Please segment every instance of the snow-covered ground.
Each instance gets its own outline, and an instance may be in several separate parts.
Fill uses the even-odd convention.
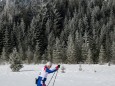
[[[82,69],[84,70],[80,71],[79,70],[79,65],[64,65],[66,68],[66,73],[61,73],[60,70],[59,70],[57,78],[55,82],[55,86],[115,86],[115,65],[110,66],[110,67],[106,65],[82,65]],[[20,72],[12,72],[9,67],[9,65],[0,65],[0,86],[36,86],[35,82],[35,78],[37,78],[40,70],[43,65],[24,65],[24,68],[21,69]],[[48,78],[47,82],[47,84],[50,79],[52,75],[51,73]],[[51,84],[48,86],[52,86],[52,81]]]

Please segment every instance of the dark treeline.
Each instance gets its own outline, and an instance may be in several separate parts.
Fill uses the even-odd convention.
[[[99,63],[101,64],[107,62],[115,62],[115,0],[3,0],[1,1],[0,2],[0,57],[1,61],[9,61],[11,56],[14,52],[13,53],[14,48],[17,54],[18,52],[20,58],[23,62],[32,63],[40,63],[41,61],[48,60],[55,62],[70,63],[77,63],[81,62],[86,63]]]

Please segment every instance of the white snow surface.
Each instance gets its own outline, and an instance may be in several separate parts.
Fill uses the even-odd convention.
[[[79,65],[70,65],[64,64],[65,68],[66,68],[65,73],[61,73],[61,70],[58,71],[58,74],[56,79],[55,84],[54,86],[115,86],[115,65],[108,66],[106,65],[89,65],[83,64],[82,67],[83,70],[81,71],[79,71]],[[44,65],[42,64],[38,65],[24,65],[24,68],[21,69],[20,72],[12,72],[10,68],[10,65],[0,65],[0,86],[36,86],[35,82],[35,78],[37,78],[41,69]],[[48,83],[53,74],[49,74],[48,78],[46,82],[46,84]],[[52,86],[53,80],[55,79],[53,79],[49,86]],[[52,68],[56,66],[54,64]]]

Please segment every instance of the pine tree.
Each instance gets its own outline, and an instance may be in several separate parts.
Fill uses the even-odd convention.
[[[14,48],[13,51],[10,56],[10,65],[11,63],[10,68],[11,68],[13,72],[17,72],[23,67],[21,59],[19,53],[18,53],[16,48]]]
[[[56,4],[51,2],[48,6],[47,15],[48,18],[50,22],[50,30],[53,31],[54,35],[59,37],[61,33],[61,26],[60,28],[61,23],[61,19],[60,14],[56,7]]]
[[[75,31],[76,29],[75,22],[76,24],[75,18],[71,18],[73,19],[69,21],[69,26],[68,27],[70,30],[71,35],[72,33],[72,37],[76,36],[75,35]]]
[[[91,49],[88,49],[87,60],[86,58],[86,63],[91,64],[93,64],[92,55]]]
[[[112,48],[111,46],[112,50],[112,59],[111,60],[114,64],[115,62],[115,37],[114,39],[115,35],[115,26],[114,28],[114,32],[113,30],[112,38],[113,42],[112,43]]]
[[[32,13],[35,15],[37,15],[39,11],[38,8],[39,10],[39,6],[38,3],[39,5],[39,0],[31,0],[31,5]]]
[[[99,64],[102,65],[105,61],[105,51],[103,45],[101,45],[99,56]]]
[[[2,52],[2,43],[3,45],[2,41],[3,43],[2,39],[3,40],[2,38],[2,34],[0,29],[0,56]]]
[[[79,30],[82,34],[80,35],[83,35],[84,31],[84,25],[82,17],[80,20],[79,18],[78,27],[78,32]]]
[[[34,58],[33,59],[35,63],[35,64],[40,63],[42,59],[41,56],[40,50],[39,43],[37,43],[36,46],[34,54]]]
[[[112,47],[112,57],[111,62],[115,63],[115,42],[113,40]]]
[[[88,51],[89,47],[89,43],[87,33],[85,32],[83,39],[84,41],[82,45],[82,57],[84,61],[87,59]]]
[[[67,42],[70,31],[69,24],[69,20],[68,22],[67,16],[64,20],[64,30],[62,31],[60,36],[60,40],[63,41]]]
[[[21,49],[26,48],[27,43],[25,41],[27,40],[24,40],[24,37],[26,37],[25,28],[25,24],[23,19],[21,19],[21,21],[20,26],[18,23],[17,30],[17,37],[19,45],[18,43],[19,50],[21,45],[21,47],[23,48]]]
[[[51,22],[49,18],[46,23],[46,35],[48,36],[50,34],[51,30]]]
[[[42,56],[42,62],[40,63],[45,64],[47,61],[47,51],[45,50],[44,54]]]
[[[109,32],[110,28],[110,24],[108,22],[107,24],[106,28],[107,26],[106,31],[106,41],[105,42],[106,46],[105,44],[106,52],[106,58],[107,62],[110,62],[112,56],[112,52],[111,48],[112,50],[111,46],[112,48],[111,44],[112,46],[111,33]]]
[[[4,46],[7,53],[8,55],[10,53],[11,43],[10,39],[10,35],[8,27],[5,29],[5,32],[4,37],[5,35],[4,40]]]
[[[25,30],[25,24],[23,19],[21,19],[20,25],[19,22],[16,26],[15,23],[13,27],[14,31],[14,35],[15,39],[14,40],[18,42],[15,43],[18,48],[18,49],[20,56],[21,60],[25,60],[26,58],[25,51],[27,48],[27,42],[26,44],[27,39],[24,37],[26,37]],[[16,37],[15,38],[15,36],[16,36]]]
[[[55,38],[53,32],[51,32],[48,37],[48,41],[47,52],[47,56],[49,57],[47,57],[49,61],[51,61],[52,63],[53,59],[53,47],[55,42]]]
[[[32,63],[33,57],[34,56],[32,51],[31,50],[29,46],[28,49],[26,53],[27,59],[29,64]]]
[[[85,30],[88,31],[89,26],[88,23],[88,19],[86,15],[85,16],[83,19],[84,25]]]
[[[35,29],[35,43],[37,43],[38,41],[40,49],[40,53],[42,53],[43,54],[47,44],[46,42],[45,29],[45,25],[46,19],[45,21],[45,16],[41,15],[43,14],[38,14],[37,17]],[[44,15],[45,15],[45,14],[44,13]]]
[[[53,58],[54,62],[60,63],[59,62],[61,61],[62,53],[61,54],[62,50],[60,41],[57,37],[56,39],[56,42],[54,47],[53,50]]]
[[[82,57],[82,39],[81,34],[77,31],[79,30],[76,30],[75,37],[75,41],[76,53],[77,57],[76,55],[77,61],[77,62],[81,62],[83,60]]]
[[[67,53],[67,61],[70,63],[77,63],[76,58],[76,53],[75,44],[73,40],[71,33],[68,38]]]
[[[6,4],[4,8],[4,11],[7,12],[9,8],[9,4],[10,4],[9,0],[6,0]]]
[[[35,43],[36,35],[36,29],[37,21],[39,21],[38,18],[34,17],[33,18],[31,22],[30,27],[28,31],[28,44],[27,42],[28,46],[33,47],[35,47]]]
[[[9,57],[7,53],[6,52],[5,48],[3,47],[1,55],[1,59],[4,61],[8,61],[9,59],[8,60]]]
[[[18,46],[20,46],[19,50],[20,58],[22,61],[25,60],[26,60],[26,56],[24,51],[21,45]]]
[[[47,59],[52,62],[53,58],[53,54],[52,56],[53,52],[53,48],[48,44],[47,49]]]
[[[11,33],[11,38],[10,36],[11,42],[11,50],[14,49],[12,48],[16,46],[16,41],[15,32],[13,30]]]
[[[62,58],[61,56],[62,62],[62,63],[66,63],[67,59],[67,51],[66,53],[67,48],[65,42],[63,42],[65,41],[61,42],[61,46],[62,52],[61,50]]]

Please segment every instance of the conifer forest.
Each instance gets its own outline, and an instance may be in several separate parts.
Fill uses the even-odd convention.
[[[82,62],[82,63],[93,64],[97,64],[97,63],[101,64],[109,62],[115,63],[115,0],[1,0],[0,3],[0,63],[5,62],[11,63],[16,59],[18,59],[17,63],[21,61],[21,63],[28,63],[28,64],[32,63],[36,64],[43,63],[47,61],[51,61],[55,63],[63,63],[76,64]]]

